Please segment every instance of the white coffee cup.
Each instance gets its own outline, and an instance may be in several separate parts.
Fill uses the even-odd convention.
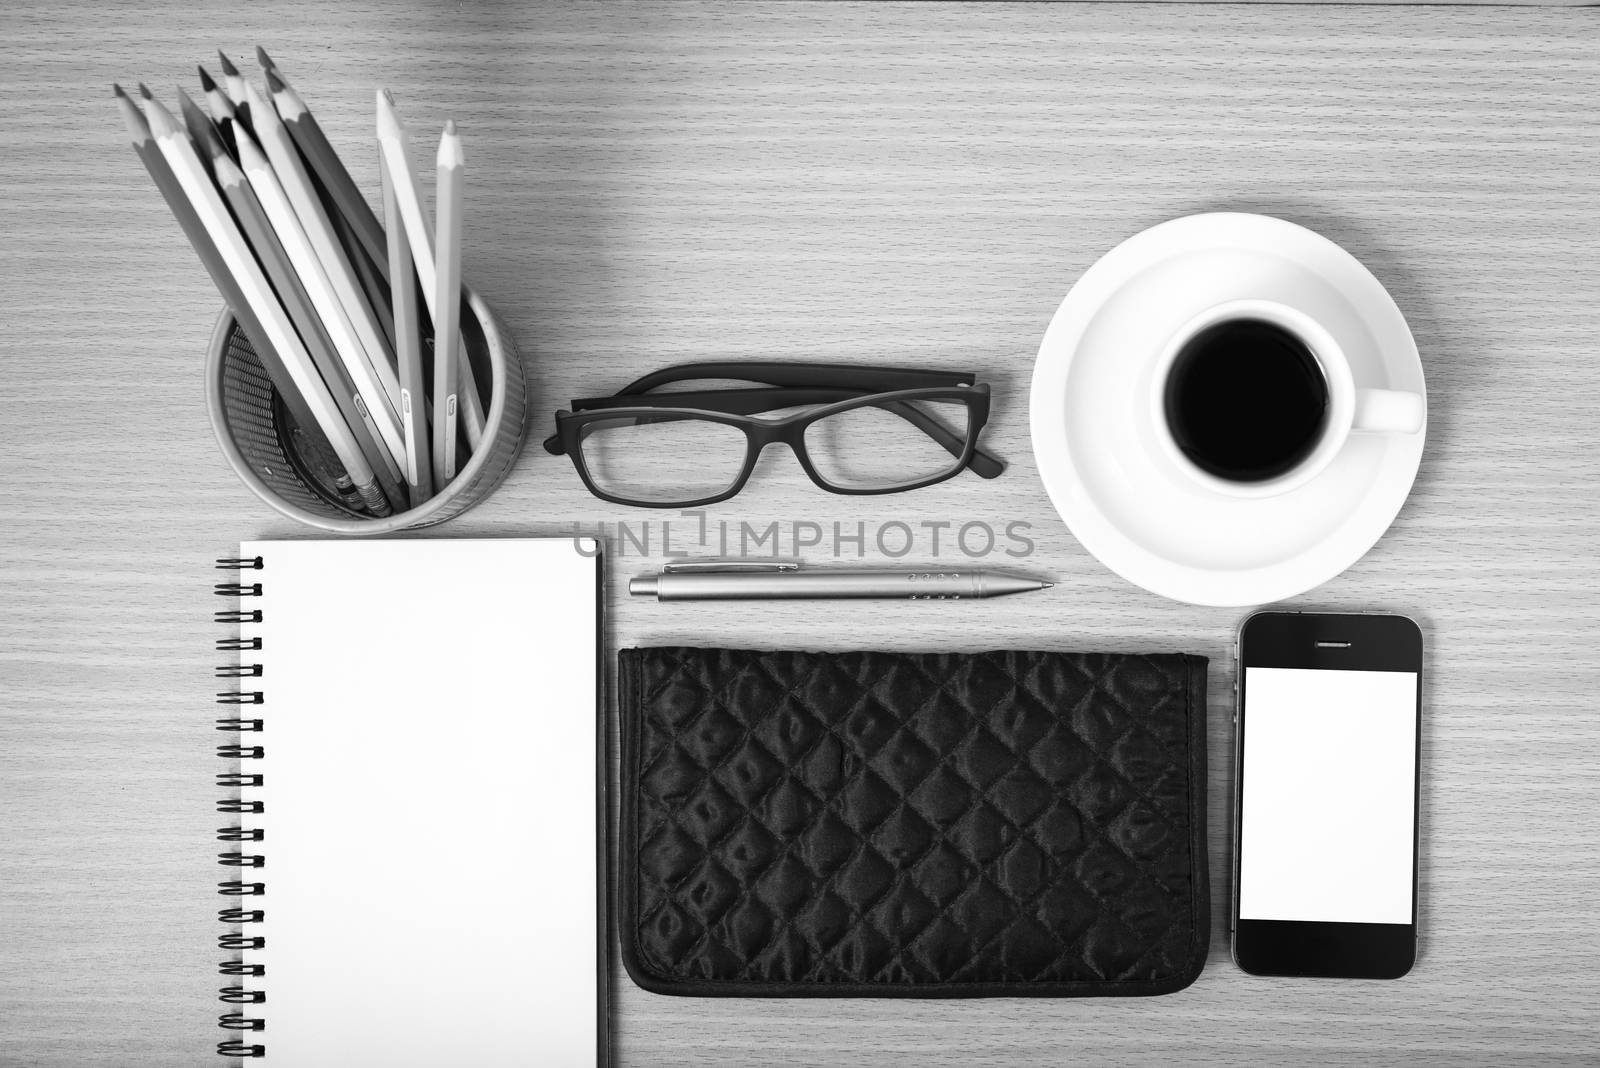
[[[1307,483],[1325,469],[1340,452],[1353,432],[1401,434],[1418,433],[1425,420],[1425,399],[1417,393],[1356,386],[1348,359],[1335,337],[1316,320],[1293,307],[1267,300],[1242,299],[1215,305],[1189,320],[1173,334],[1152,366],[1149,416],[1159,451],[1188,478],[1210,491],[1238,497],[1268,497],[1286,493]],[[1166,413],[1166,387],[1175,362],[1191,340],[1209,327],[1235,320],[1263,321],[1295,336],[1309,350],[1321,372],[1328,396],[1320,434],[1313,447],[1291,470],[1272,478],[1258,481],[1233,480],[1208,472],[1192,461],[1173,436]]]

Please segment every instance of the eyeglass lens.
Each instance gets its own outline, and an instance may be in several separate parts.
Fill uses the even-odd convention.
[[[859,490],[886,490],[919,483],[955,472],[961,461],[961,449],[967,440],[970,409],[960,400],[926,400],[888,401],[847,409],[808,424],[804,436],[805,449],[820,479],[837,488]],[[957,450],[954,454],[928,431],[942,429]]]
[[[699,417],[647,416],[625,416],[590,422],[582,428],[581,454],[585,469],[597,489],[615,498],[649,504],[672,504],[699,500],[725,492],[736,483],[747,453],[747,436],[739,428]]]

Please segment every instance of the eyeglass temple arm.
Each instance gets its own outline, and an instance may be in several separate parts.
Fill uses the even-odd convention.
[[[639,406],[694,408],[745,415],[786,407],[830,403],[867,395],[875,391],[858,388],[792,388],[746,389],[669,393],[646,396],[625,395],[609,398],[586,398],[572,402],[572,411]],[[882,404],[883,408],[905,419],[933,439],[953,456],[959,458],[965,452],[965,438],[946,427],[939,419],[908,402],[892,401]],[[975,446],[967,467],[984,479],[997,478],[1005,469],[1005,462]],[[557,435],[543,442],[547,451],[557,455],[564,452]],[[735,365],[705,365],[727,367]]]
[[[868,392],[888,392],[901,389],[973,384],[976,376],[969,372],[796,362],[717,361],[676,365],[643,376],[617,392],[619,396],[640,393],[674,382],[700,379],[718,379],[760,382],[773,386],[850,388]]]

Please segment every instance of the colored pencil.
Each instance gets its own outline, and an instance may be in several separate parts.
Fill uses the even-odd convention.
[[[373,311],[388,348],[393,352],[395,344],[392,316],[392,302],[387,275],[387,263],[381,275],[375,267],[349,221],[331,198],[326,189],[313,175],[313,180],[326,214],[353,269],[362,292]]]
[[[383,400],[383,388],[364,355],[363,348],[294,209],[274,169],[253,138],[241,131],[238,136],[241,166],[252,189],[311,302],[353,384],[397,467],[404,463],[404,445],[398,417]]]
[[[215,171],[212,161],[218,152],[227,156],[227,148],[219,131],[208,115],[198,107],[180,86],[177,91],[181,114],[186,128],[201,160],[215,179]]]
[[[253,85],[245,85],[254,116],[256,140],[260,144],[324,270],[324,274],[345,311],[372,372],[382,386],[382,394],[367,397],[371,404],[388,404],[394,424],[398,428],[399,388],[393,357],[376,320],[376,315],[362,291],[293,143],[270,105],[261,99]]]
[[[114,92],[134,142],[134,148],[241,328],[250,340],[251,347],[276,390],[282,396],[296,425],[302,429],[302,457],[311,468],[318,470],[342,497],[356,497],[355,501],[346,501],[347,506],[361,509],[354,482],[342,468],[304,400],[300,396],[275,349],[271,345],[257,315],[243,295],[150,134],[148,121],[120,86],[114,85]],[[154,99],[147,89],[141,86],[143,98]]]
[[[302,160],[322,198],[326,213],[334,228],[391,350],[395,343],[392,325],[392,304],[388,290],[386,237],[375,215],[304,102],[261,47],[255,52],[264,70],[270,94],[280,120],[298,149]]]
[[[421,339],[415,276],[409,245],[400,216],[388,167],[380,154],[380,168],[390,279],[392,290],[398,371],[401,385],[402,412],[406,449],[406,476],[413,500],[420,501],[433,495],[427,412],[428,401],[421,355]]]
[[[382,226],[306,104],[263,50],[258,47],[257,51],[278,116],[303,155],[312,174],[338,207],[372,262],[387,281],[387,243]]]
[[[253,120],[246,90],[247,86],[246,80],[228,57],[219,48],[218,55],[224,78],[225,93],[234,106],[237,120],[249,132],[254,133]]]
[[[387,167],[400,215],[411,250],[414,267],[420,279],[432,315],[436,283],[433,244],[433,229],[426,217],[409,151],[409,134],[395,112],[392,97],[388,91],[380,89],[377,93],[377,134],[382,160]]]
[[[437,156],[436,217],[436,301],[433,402],[433,462],[436,482],[442,486],[454,478],[457,470],[457,438],[459,377],[457,367],[460,361],[459,342],[461,229],[463,206],[464,153],[452,119],[445,126]]]
[[[396,509],[404,510],[408,499],[400,484],[400,473],[366,407],[335,352],[334,345],[310,303],[309,298],[244,173],[217,143],[213,148],[212,165],[214,176],[266,275],[356,439],[379,484]]]
[[[427,223],[409,150],[409,135],[395,110],[392,96],[388,90],[379,89],[376,94],[378,139],[383,160],[387,163],[400,213],[410,245],[414,262],[435,327],[435,347],[439,345],[437,325],[440,315],[432,228]],[[484,425],[483,409],[469,359],[463,358],[458,361],[462,415],[470,445],[475,449],[480,445]]]
[[[232,157],[237,161],[237,148],[234,139],[232,123],[225,125],[225,119],[236,119],[232,103],[202,65],[197,67],[203,93],[205,97],[208,112],[227,146]]]
[[[184,131],[166,108],[153,98],[147,101],[147,136],[151,137],[177,186],[176,198],[185,202],[217,255],[215,278],[227,277],[232,287],[219,284],[226,294],[230,287],[241,303],[234,311],[249,334],[253,324],[259,331],[250,335],[289,382],[280,392],[293,411],[297,404],[303,409],[303,430],[320,429],[368,508],[380,516],[390,511],[372,471],[294,329]],[[273,370],[264,358],[263,365],[271,376]],[[185,215],[174,207],[182,225]]]
[[[219,86],[203,67],[199,67],[202,87],[205,93],[208,111],[220,130],[225,121],[238,122],[237,109],[230,97]]]

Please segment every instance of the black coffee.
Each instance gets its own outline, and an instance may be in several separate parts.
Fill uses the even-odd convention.
[[[1315,449],[1327,418],[1328,388],[1316,359],[1304,342],[1283,328],[1261,320],[1239,319],[1216,323],[1199,332],[1182,347],[1169,372],[1164,398],[1165,416],[1174,439],[1186,456],[1201,469],[1220,478],[1242,482],[1266,481],[1291,471]]]

